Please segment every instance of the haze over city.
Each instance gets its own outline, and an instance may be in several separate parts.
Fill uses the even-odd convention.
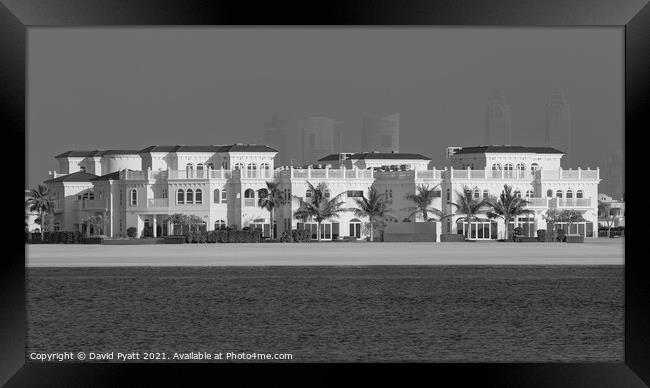
[[[601,167],[602,191],[615,196],[622,196],[622,182],[614,181],[623,177],[623,30],[618,28],[215,28],[59,29],[38,28],[29,30],[28,95],[28,183],[31,188],[47,178],[47,171],[58,168],[53,156],[67,150],[140,149],[153,144],[199,144],[264,143],[264,125],[275,114],[295,120],[321,115],[341,122],[343,151],[355,152],[360,149],[363,117],[381,117],[398,112],[400,116],[399,151],[419,153],[431,157],[436,167],[444,168],[446,146],[485,145],[486,117],[489,102],[498,90],[504,93],[511,115],[511,141],[513,145],[545,146],[546,108],[554,89],[561,89],[570,107],[573,136],[571,167]]]

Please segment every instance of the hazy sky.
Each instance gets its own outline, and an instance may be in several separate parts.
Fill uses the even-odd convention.
[[[546,101],[554,88],[563,88],[570,104],[574,137],[574,161],[577,166],[606,168],[611,152],[623,150],[623,28],[225,28],[30,28],[28,44],[28,123],[29,181],[30,187],[47,178],[47,171],[58,168],[53,156],[70,149],[140,149],[153,144],[213,144],[261,142],[264,123],[275,113],[295,118],[326,116],[342,121],[349,151],[360,145],[360,130],[363,116],[401,113],[400,151],[427,154],[442,168],[445,148],[450,145],[483,145],[488,100],[497,88],[503,90],[512,110],[513,145],[543,145]]]

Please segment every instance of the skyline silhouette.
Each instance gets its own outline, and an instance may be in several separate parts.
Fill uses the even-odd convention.
[[[323,116],[339,122],[341,151],[360,152],[363,117],[383,117],[392,112],[399,112],[399,151],[428,155],[436,166],[444,166],[446,147],[482,145],[486,139],[486,104],[496,89],[504,92],[511,111],[512,145],[544,146],[548,98],[557,87],[570,91],[571,127],[574,140],[571,168],[623,166],[623,32],[615,28],[178,28],[113,29],[109,28],[37,28],[29,31],[28,59],[28,184],[33,187],[47,177],[47,171],[57,169],[53,155],[72,149],[140,149],[153,144],[216,144],[265,142],[265,125],[276,112],[284,121]],[[602,188],[615,197],[620,195],[603,180]],[[609,149],[621,150],[613,156],[622,160],[610,162]],[[289,147],[301,140],[288,136]]]

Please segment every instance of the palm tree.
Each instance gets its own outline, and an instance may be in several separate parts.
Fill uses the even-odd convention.
[[[364,194],[361,199],[355,199],[357,207],[349,209],[358,217],[369,217],[370,241],[374,241],[374,227],[377,222],[381,221],[389,210],[387,207],[387,203],[384,194],[379,194],[375,187],[371,185],[367,198]]]
[[[469,233],[470,229],[468,225],[472,222],[479,220],[478,214],[484,214],[488,205],[485,199],[474,198],[471,188],[464,187],[462,192],[457,191],[458,201],[451,204],[456,208],[455,213],[464,215],[456,220],[468,223],[465,233],[465,237],[469,239]]]
[[[45,218],[45,214],[51,212],[54,208],[54,204],[49,195],[49,190],[47,186],[43,185],[38,185],[38,189],[33,189],[29,190],[29,198],[25,202],[25,206],[29,208],[29,211],[36,212],[34,211],[38,211],[41,222],[41,239],[43,239],[45,224],[46,226]]]
[[[321,223],[326,220],[339,217],[339,213],[346,211],[342,206],[345,203],[339,198],[345,193],[341,193],[331,198],[326,198],[327,184],[322,182],[315,186],[307,181],[308,189],[311,193],[311,197],[306,201],[299,197],[297,197],[300,201],[300,206],[294,213],[295,218],[304,222],[311,218],[317,222],[317,240],[320,241],[320,235]]]
[[[276,181],[272,182],[267,181],[266,184],[267,188],[258,190],[258,206],[265,209],[269,212],[269,216],[271,235],[271,239],[275,239],[274,232],[274,210],[282,205],[284,201],[284,196],[283,192],[279,188],[280,183]]]
[[[520,215],[529,214],[533,213],[533,211],[526,208],[528,201],[512,193],[512,187],[508,185],[504,185],[504,189],[498,198],[494,197],[490,197],[486,202],[490,208],[488,212],[488,217],[492,219],[500,218],[504,219],[505,227],[504,238],[508,240],[508,227],[510,220]]]
[[[435,194],[439,185],[435,185],[433,188],[429,188],[429,185],[419,185],[416,193],[409,193],[406,195],[406,199],[413,201],[416,206],[403,209],[401,210],[407,210],[411,212],[407,218],[409,219],[419,213],[421,213],[425,223],[429,221],[429,213],[435,216],[434,220],[442,220],[444,217],[440,210],[431,206],[436,197]]]
[[[598,204],[598,208],[599,220],[606,221],[606,226],[608,230],[607,236],[611,238],[611,229],[614,223],[615,219],[615,214],[612,208],[610,203],[599,201]]]
[[[582,214],[584,214],[582,212],[575,210],[571,209],[567,209],[562,212],[562,220],[568,224],[567,229],[568,229],[568,233],[571,233],[571,226],[575,223],[580,222],[584,222],[585,220]]]

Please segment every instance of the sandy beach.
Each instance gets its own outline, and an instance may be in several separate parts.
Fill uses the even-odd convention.
[[[355,266],[378,265],[624,265],[624,239],[594,239],[581,244],[476,242],[470,243],[336,243],[327,242],[315,243],[217,244],[143,245],[128,246],[108,245],[26,245],[26,267],[108,267],[131,266]]]

